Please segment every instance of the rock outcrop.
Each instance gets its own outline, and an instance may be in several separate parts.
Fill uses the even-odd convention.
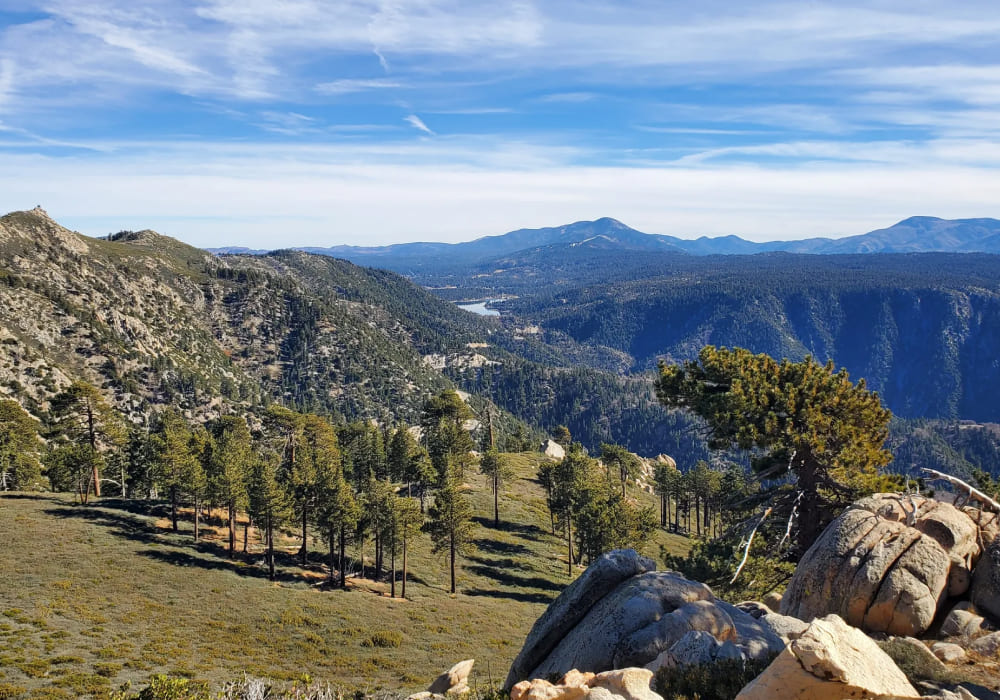
[[[918,698],[919,694],[887,654],[880,649],[876,643],[859,630],[848,625],[835,614],[814,621],[798,639],[792,641],[767,669],[739,693],[736,700],[842,700],[846,698]]]
[[[450,669],[436,678],[429,687],[427,692],[432,695],[463,695],[469,692],[468,679],[474,664],[474,659],[467,659],[456,664]]]
[[[548,457],[555,460],[560,460],[564,458],[566,453],[564,447],[553,440],[549,439],[542,443],[539,450]]]
[[[851,625],[870,631],[905,636],[916,636],[928,630],[946,597],[964,594],[969,588],[972,568],[980,553],[981,530],[969,515],[949,504],[913,495],[878,494],[855,503],[829,526],[802,558],[781,602],[781,612],[807,621],[831,613],[839,615]]]
[[[628,667],[644,667],[654,670],[664,665],[675,666],[689,663],[696,645],[708,660],[724,657],[761,659],[776,654],[784,647],[784,640],[769,626],[736,607],[715,598],[708,587],[670,571],[653,571],[653,562],[639,557],[633,550],[619,550],[605,555],[589,568],[554,601],[533,627],[507,678],[506,688],[526,679],[559,676],[573,669],[596,673]]]
[[[1000,535],[989,543],[975,571],[974,579],[972,583],[971,599],[976,608],[996,622],[1000,624]]]
[[[595,700],[663,700],[662,696],[651,690],[653,674],[650,670],[635,668],[628,668],[595,674],[571,670],[555,685],[543,679],[526,680],[514,685],[510,693],[511,700],[581,700],[586,697]]]

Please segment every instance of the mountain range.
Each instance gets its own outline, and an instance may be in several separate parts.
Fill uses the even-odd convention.
[[[770,252],[784,252],[806,254],[849,254],[939,252],[971,252],[1000,253],[1000,220],[988,218],[946,220],[934,217],[913,216],[886,228],[843,238],[815,238],[789,241],[753,242],[734,235],[685,239],[667,235],[642,233],[612,218],[578,222],[558,227],[519,230],[460,243],[409,243],[375,247],[346,245],[298,248],[305,251],[342,258],[361,264],[390,269],[409,275],[473,264],[535,248],[584,246],[593,250],[640,251],[650,253],[678,253],[696,255],[745,255]],[[237,247],[208,249],[215,253],[261,253],[266,251]]]

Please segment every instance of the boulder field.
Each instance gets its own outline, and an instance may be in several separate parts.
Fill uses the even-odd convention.
[[[771,661],[765,670],[739,693],[739,700],[778,698],[821,700],[840,698],[1000,698],[997,694],[981,686],[922,687],[918,690],[870,634],[909,650],[909,657],[942,673],[973,659],[1000,659],[1000,524],[996,514],[909,494],[877,494],[856,502],[837,518],[803,556],[783,596],[733,605],[714,596],[708,586],[671,571],[656,571],[654,562],[631,550],[617,550],[600,557],[566,588],[534,624],[504,683],[512,700],[661,700],[652,687],[657,672],[730,660]]]

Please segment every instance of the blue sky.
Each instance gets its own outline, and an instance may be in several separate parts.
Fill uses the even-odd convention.
[[[1000,216],[1000,4],[994,0],[955,2],[584,2],[444,0],[47,0],[0,0],[0,210],[44,206],[59,222],[94,236],[121,229],[152,228],[203,247],[238,243],[255,247],[468,239],[515,229],[612,216],[640,230],[682,236],[737,234],[754,240],[859,234],[912,215]]]

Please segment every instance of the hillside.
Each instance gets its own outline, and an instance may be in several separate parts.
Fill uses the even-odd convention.
[[[73,698],[165,672],[221,683],[247,673],[292,680],[305,674],[352,690],[421,690],[443,667],[464,658],[477,658],[476,681],[482,685],[500,681],[533,622],[568,582],[563,541],[550,534],[544,491],[534,478],[540,458],[533,453],[512,456],[516,474],[501,501],[502,527],[492,527],[492,498],[484,477],[469,474],[469,491],[476,517],[471,550],[461,561],[458,596],[447,595],[447,560],[431,554],[428,538],[420,534],[409,555],[408,601],[388,598],[388,583],[353,577],[347,592],[322,587],[323,543],[316,544],[318,561],[305,570],[296,564],[297,541],[286,535],[280,542],[280,580],[271,584],[259,560],[261,548],[255,533],[250,534],[251,554],[230,561],[225,555],[224,528],[202,530],[207,539],[195,547],[186,521],[178,535],[169,532],[164,504],[107,499],[92,507],[75,506],[67,497],[40,495],[0,495],[0,531],[17,533],[18,546],[0,548],[5,584],[0,591],[0,686],[28,688],[30,697]],[[688,540],[658,530],[646,553],[658,557],[661,544],[674,554],[687,552]],[[398,643],[371,640],[384,631],[401,632]]]
[[[511,434],[570,425],[576,437],[593,449],[602,441],[626,442],[652,456],[666,449],[634,426],[657,424],[660,437],[669,423],[644,383],[616,376],[626,361],[622,352],[581,345],[562,332],[546,332],[467,313],[395,273],[360,267],[339,259],[293,251],[216,257],[151,231],[123,232],[106,239],[89,238],[64,229],[38,209],[0,217],[0,396],[11,396],[38,415],[51,396],[77,378],[98,385],[118,408],[135,420],[144,420],[150,406],[174,403],[195,416],[210,417],[232,404],[250,410],[275,399],[299,409],[344,417],[415,422],[424,399],[446,387],[457,386],[493,399],[511,412],[502,417],[502,429]],[[637,407],[646,416],[641,422],[616,420],[626,406]],[[558,386],[573,385],[574,396],[567,402]],[[484,397],[472,396],[473,407],[482,408]],[[637,399],[629,395],[637,387],[644,388]]]

